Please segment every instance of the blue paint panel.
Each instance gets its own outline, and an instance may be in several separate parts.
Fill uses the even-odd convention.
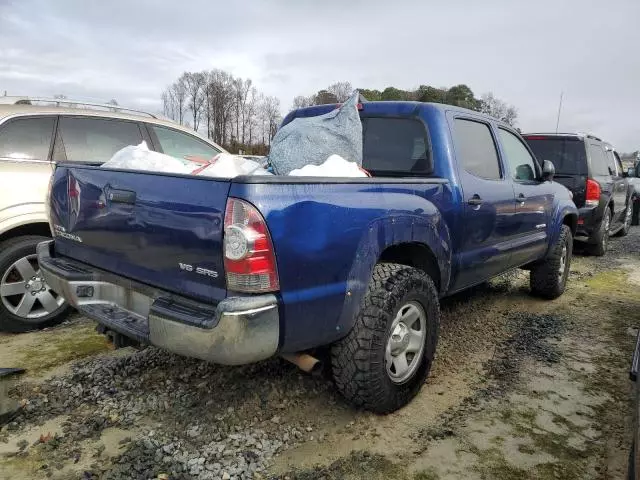
[[[76,166],[56,168],[53,193],[56,203],[54,207],[56,223],[82,239],[82,243],[57,236],[55,249],[61,254],[132,279],[187,296],[209,301],[218,301],[227,296],[222,257],[222,243],[223,217],[230,182],[179,176],[167,176],[140,172],[107,170],[95,167]],[[121,191],[135,192],[135,204],[117,203],[109,199],[111,193]],[[218,272],[218,279],[182,270],[178,263],[201,267]],[[76,182],[77,197],[68,198],[69,181]],[[65,210],[62,198],[68,203]]]

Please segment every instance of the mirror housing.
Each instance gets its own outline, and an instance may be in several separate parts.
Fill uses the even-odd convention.
[[[634,177],[636,176],[636,172],[634,167],[629,167],[626,172],[625,171],[627,177]]]
[[[544,160],[543,162],[542,171],[542,177],[543,181],[552,181],[555,174],[555,168],[552,162],[548,160]]]

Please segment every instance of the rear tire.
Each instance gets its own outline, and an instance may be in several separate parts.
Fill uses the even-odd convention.
[[[633,214],[633,205],[634,203],[632,199],[630,198],[625,211],[623,223],[623,227],[617,232],[615,236],[619,237],[623,237],[627,235],[631,227]]]
[[[573,246],[573,241],[571,229],[567,225],[562,225],[561,231],[558,239],[549,252],[547,256],[544,260],[533,267],[530,272],[530,287],[533,294],[548,299],[555,299],[564,293],[566,286],[567,279],[569,275]]]
[[[589,249],[590,253],[596,256],[604,256],[607,251],[610,233],[611,215],[611,210],[607,207],[606,209],[598,231],[593,237],[594,244],[589,245]]]
[[[51,291],[40,277],[35,257],[37,244],[49,238],[38,236],[24,236],[12,239],[0,245],[0,331],[19,333],[51,326],[62,322],[72,310],[58,295]]]
[[[433,280],[423,271],[403,265],[390,263],[382,263],[375,266],[361,309],[357,315],[354,326],[347,336],[334,344],[331,349],[331,359],[333,378],[340,393],[354,405],[381,414],[390,413],[406,405],[418,392],[429,373],[435,353],[438,336],[440,316],[438,295]]]

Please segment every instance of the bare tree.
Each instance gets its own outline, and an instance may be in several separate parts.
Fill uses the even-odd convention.
[[[345,102],[352,94],[354,90],[350,82],[336,82],[325,89],[330,93],[334,95],[339,103]]]
[[[262,113],[264,124],[263,139],[263,143],[265,143],[265,135],[267,138],[269,146],[271,144],[271,139],[275,134],[281,120],[280,109],[280,102],[278,98],[274,96],[265,96],[262,103]]]
[[[482,95],[480,102],[480,110],[481,112],[492,116],[512,126],[516,125],[518,113],[516,108],[497,98],[490,92],[489,92]]]
[[[205,98],[204,90],[206,86],[206,77],[204,73],[200,72],[185,72],[182,76],[180,81],[184,84],[184,88],[186,93],[186,101],[187,109],[192,112],[193,125],[193,129],[197,131],[198,130],[202,114],[202,109],[204,104]]]
[[[295,109],[299,108],[303,108],[315,105],[316,101],[315,96],[307,96],[299,95],[301,96],[296,96],[293,100],[293,108]]]
[[[274,97],[265,97],[254,87],[252,80],[236,78],[227,72],[219,69],[214,69],[208,72],[190,73],[184,72],[179,79],[162,92],[163,114],[183,124],[191,123],[196,131],[202,123],[206,123],[207,135],[217,143],[233,149],[253,150],[264,154],[266,144],[275,133],[281,118],[279,100]],[[186,111],[190,112],[188,123],[184,117]]]

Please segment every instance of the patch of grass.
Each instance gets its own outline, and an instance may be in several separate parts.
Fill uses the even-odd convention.
[[[436,471],[433,467],[432,467],[424,471],[420,472],[419,472],[414,475],[413,480],[439,480],[440,478],[439,474]]]
[[[532,446],[528,445],[521,444],[519,445],[518,446],[518,451],[525,454],[532,455],[536,453],[536,451]]]
[[[96,333],[91,327],[74,327],[73,332],[52,332],[44,344],[38,344],[20,349],[16,364],[25,369],[32,374],[37,374],[68,362],[109,350],[109,345],[105,337]]]
[[[621,294],[634,292],[634,286],[627,281],[628,274],[624,271],[616,269],[617,270],[610,270],[598,273],[588,280],[586,283],[589,287],[602,292],[608,292]]]
[[[310,469],[292,471],[279,476],[280,479],[288,478],[292,480],[317,480],[321,479],[328,480],[353,480],[365,478],[368,480],[382,480],[386,479],[395,480],[399,480],[409,478],[405,469],[395,464],[383,456],[361,451],[354,451],[349,456],[339,459],[327,466],[317,466]],[[435,480],[439,477],[414,477],[420,480]],[[417,475],[424,473],[428,475],[431,472],[422,472]]]
[[[475,468],[480,472],[483,478],[495,480],[529,479],[530,477],[527,471],[512,465],[505,459],[501,451],[497,448],[481,450],[474,446],[470,446],[470,451],[478,456],[478,464]]]

